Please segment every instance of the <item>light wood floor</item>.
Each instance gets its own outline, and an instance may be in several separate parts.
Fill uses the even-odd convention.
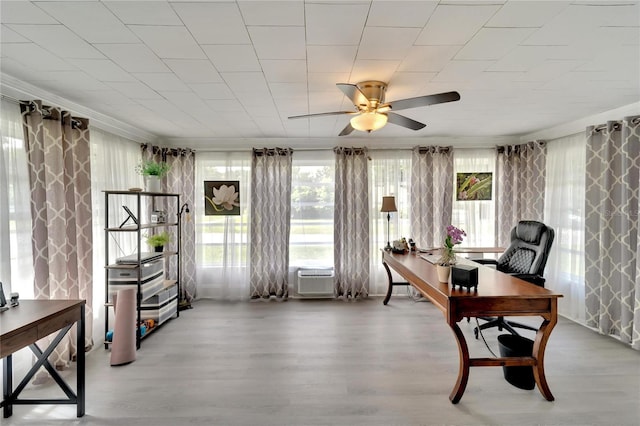
[[[1,425],[152,425],[156,426],[207,425],[588,425],[640,425],[640,353],[562,318],[552,334],[546,354],[546,376],[557,401],[546,402],[537,390],[523,391],[504,381],[501,368],[472,368],[467,389],[460,403],[453,406],[447,399],[457,377],[458,357],[454,339],[440,312],[429,303],[396,297],[385,307],[377,297],[360,302],[292,300],[285,302],[218,303],[211,301],[200,301],[145,340],[133,364],[110,368],[109,353],[100,345],[87,357],[87,416],[75,419],[75,406],[15,406],[13,418],[0,420]],[[481,341],[473,340],[472,324],[462,323],[473,356],[491,356]],[[484,332],[491,347],[498,354],[497,329]],[[52,389],[33,389],[32,395]],[[71,370],[65,374],[73,381]]]

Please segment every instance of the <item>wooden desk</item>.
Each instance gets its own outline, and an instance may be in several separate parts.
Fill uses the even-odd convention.
[[[395,254],[383,251],[383,264],[390,276],[389,267],[395,270],[442,311],[457,340],[460,361],[457,381],[449,397],[454,404],[459,402],[465,390],[468,380],[470,367],[487,366],[532,366],[535,380],[541,394],[549,401],[555,400],[546,381],[544,370],[544,352],[551,332],[557,322],[557,299],[562,296],[543,288],[487,267],[478,265],[478,284],[477,292],[459,288],[455,289],[448,283],[439,283],[436,266],[413,254]],[[457,323],[466,317],[484,317],[487,316],[541,316],[543,321],[536,334],[531,357],[470,358],[467,344],[464,336]]]
[[[84,351],[85,341],[85,300],[22,300],[18,306],[0,313],[0,355],[3,359],[3,415],[6,419],[12,415],[13,405],[40,404],[77,404],[77,417],[83,417],[85,410],[85,355]],[[77,396],[67,385],[47,359],[75,322],[78,326],[77,335]],[[66,395],[68,399],[19,399],[19,395],[41,366],[43,365]],[[12,354],[17,351],[29,346],[36,356],[37,360],[18,386],[13,390]],[[49,346],[43,351],[37,346],[36,341],[60,330]]]

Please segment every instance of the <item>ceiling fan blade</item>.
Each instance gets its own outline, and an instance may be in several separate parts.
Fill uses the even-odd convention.
[[[394,111],[405,109],[425,106],[461,100],[458,92],[453,91],[443,93],[418,97],[399,100],[388,103]]]
[[[351,125],[349,122],[346,127],[340,132],[339,136],[343,136],[348,135],[354,131],[355,130]]]
[[[385,113],[388,118],[388,122],[404,127],[414,130],[419,130],[427,126],[424,124],[409,118],[392,112]]]
[[[330,112],[320,113],[301,115],[287,117],[290,119],[294,119],[305,118],[320,116],[338,115],[349,114],[356,114],[359,112],[355,111],[337,111],[333,112]]]
[[[356,106],[361,105],[365,107],[369,107],[369,100],[356,85],[344,83],[337,83],[336,85]]]

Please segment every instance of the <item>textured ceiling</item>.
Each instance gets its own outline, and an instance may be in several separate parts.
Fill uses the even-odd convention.
[[[406,110],[402,114],[428,125],[418,132],[391,124],[372,134],[356,132],[346,137],[391,138],[518,136],[640,101],[640,3],[636,1],[295,1],[1,1],[1,67],[3,88],[23,86],[36,96],[39,89],[168,141],[213,144],[234,139],[257,138],[334,140],[350,116],[332,116],[289,121],[288,116],[354,108],[350,102],[334,84],[372,80],[388,81],[387,101],[455,90],[461,94],[461,101]]]

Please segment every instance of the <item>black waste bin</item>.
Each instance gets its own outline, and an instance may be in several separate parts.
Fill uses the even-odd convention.
[[[509,334],[498,335],[500,353],[502,357],[514,357],[531,356],[533,348],[533,341],[527,338],[521,336]],[[535,388],[535,380],[533,374],[533,367],[529,366],[517,366],[515,367],[503,366],[503,371],[505,380],[514,386],[521,389],[530,390]]]

